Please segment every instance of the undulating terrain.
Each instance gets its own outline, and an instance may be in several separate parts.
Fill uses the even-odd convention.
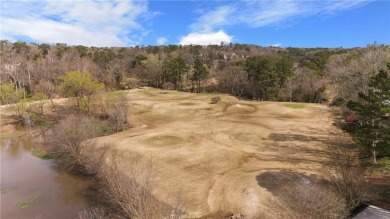
[[[268,177],[275,185],[289,181],[288,177],[295,181],[294,174],[283,174],[291,171],[308,175],[317,175],[321,178],[321,169],[326,160],[324,153],[327,149],[325,143],[329,138],[329,132],[332,128],[332,113],[326,105],[314,104],[295,104],[279,102],[264,102],[240,100],[228,95],[220,95],[221,102],[210,105],[210,99],[215,94],[196,94],[147,88],[130,90],[127,94],[130,101],[129,121],[135,128],[115,134],[99,138],[98,142],[107,143],[123,152],[124,156],[136,153],[147,159],[152,158],[156,164],[158,172],[158,186],[155,191],[157,196],[162,200],[180,194],[190,216],[200,216],[219,211],[235,211],[250,215],[260,210],[264,210],[268,199],[272,193],[259,185],[271,183],[261,178],[262,173],[280,173],[281,183],[274,177]]]

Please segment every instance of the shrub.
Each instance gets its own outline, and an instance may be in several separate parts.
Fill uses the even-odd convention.
[[[110,159],[112,162],[108,165],[103,166],[98,175],[103,185],[102,189],[110,203],[117,207],[125,218],[136,218],[140,219],[159,218],[164,218],[177,219],[183,215],[182,204],[178,199],[172,204],[167,204],[157,199],[152,193],[157,181],[155,177],[156,171],[156,167],[152,161],[144,162],[139,157],[133,157],[124,159],[117,157],[117,152],[114,151],[111,155]]]
[[[211,104],[215,104],[221,101],[221,98],[218,96],[213,97],[211,99],[211,103],[210,101]]]
[[[82,142],[88,139],[98,136],[98,126],[96,121],[88,117],[79,115],[72,115],[61,121],[55,126],[56,140],[56,150],[63,153],[69,157],[76,164],[82,166],[86,166],[86,159],[84,155],[85,147],[82,147]]]
[[[287,184],[276,192],[277,200],[272,200],[270,204],[280,218],[305,218],[309,219],[320,218],[343,218],[346,213],[345,206],[341,197],[331,189],[324,185],[313,184],[311,183],[307,184],[298,182]]]

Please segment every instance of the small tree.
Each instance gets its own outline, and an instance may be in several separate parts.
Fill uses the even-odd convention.
[[[355,141],[365,149],[372,152],[372,163],[377,165],[377,155],[380,154],[383,156],[390,155],[389,151],[390,143],[390,77],[387,71],[382,70],[376,75],[372,76],[368,85],[369,86],[367,94],[359,93],[359,101],[352,101],[348,102],[347,106],[352,112],[358,116],[358,121],[355,123],[349,123],[343,127],[344,129],[351,134]],[[390,70],[390,62],[387,65],[388,70]]]
[[[97,81],[93,81],[89,73],[83,73],[76,71],[71,71],[62,76],[62,81],[61,88],[66,95],[73,96],[76,98],[76,102],[79,110],[89,113],[92,101],[93,101],[95,96],[99,91],[104,89],[104,84]]]
[[[163,73],[162,78],[163,76],[163,83],[169,81],[174,83],[176,91],[177,90],[179,90],[182,83],[182,76],[188,71],[188,67],[184,59],[180,58],[176,58],[174,59],[165,61],[163,67]]]
[[[194,65],[194,70],[193,74],[191,78],[192,82],[192,91],[195,91],[195,87],[194,85],[196,84],[198,94],[201,90],[201,84],[202,80],[206,79],[209,73],[209,72],[206,65],[204,65],[200,59],[196,59]]]
[[[12,84],[3,84],[1,85],[0,86],[0,100],[2,104],[8,104],[12,103],[14,92],[14,88]]]
[[[295,183],[288,183],[279,189],[276,193],[278,200],[270,200],[271,209],[275,211],[279,218],[288,218],[295,219],[306,218],[308,219],[325,218],[331,219],[342,218],[348,215],[342,198],[330,188],[324,185],[311,183],[306,184],[297,182]]]
[[[352,143],[351,139],[343,135],[339,134],[333,138],[330,138],[327,145],[329,153],[327,155],[329,161],[329,165],[325,166],[322,171],[326,177],[329,183],[328,184],[333,191],[343,200],[346,211],[349,214],[358,206],[363,203],[369,201],[372,197],[370,189],[365,182],[364,173],[364,169],[360,166],[360,162],[356,153],[355,147]]]
[[[47,97],[44,93],[38,92],[32,96],[31,101],[29,105],[29,108],[35,113],[39,115],[44,115],[44,106],[46,102]]]
[[[20,100],[24,98],[24,94],[25,92],[23,88],[16,88],[16,90],[12,84],[3,84],[1,85],[0,86],[0,102],[3,104],[10,104],[19,102]]]
[[[97,124],[94,120],[84,116],[79,116],[71,115],[65,119],[60,121],[58,125],[55,127],[56,139],[57,150],[63,153],[69,157],[71,161],[75,161],[73,163],[81,166],[85,166],[85,158],[84,149],[81,144],[86,140],[97,136],[98,134]]]
[[[110,165],[104,165],[98,175],[103,185],[103,191],[108,201],[118,208],[121,217],[128,218],[148,219],[153,218],[162,218],[179,219],[184,213],[183,208],[183,204],[180,199],[174,200],[164,199],[165,203],[156,198],[153,194],[153,190],[157,185],[157,173],[156,166],[152,160],[145,162],[139,157],[134,156],[125,158],[117,156],[117,151],[112,151]]]
[[[23,119],[25,111],[26,105],[27,100],[24,97],[25,92],[24,88],[16,88],[11,84],[2,84],[4,85],[0,85],[0,100],[2,104],[15,104],[13,105],[12,106],[12,110],[13,109],[18,120],[19,119]]]
[[[108,105],[108,114],[112,120],[116,123],[116,131],[123,130],[124,126],[127,122],[128,110],[129,105],[126,96],[122,93],[116,93],[110,98],[110,102]]]
[[[41,93],[43,93],[50,101],[56,113],[58,114],[56,107],[53,100],[57,92],[57,89],[54,84],[49,81],[43,80],[42,79],[36,87],[35,86],[35,91]]]

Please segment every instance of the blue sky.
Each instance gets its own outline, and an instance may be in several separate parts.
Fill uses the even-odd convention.
[[[379,43],[390,44],[390,1],[384,0],[263,0],[252,1],[248,0],[225,1],[185,0],[168,1],[158,0],[147,1],[120,0],[1,0],[0,21],[1,40],[22,41],[41,43],[66,43],[70,45],[107,46],[162,45],[171,44],[202,44],[239,43],[255,44],[263,46],[300,47],[362,47],[375,42]]]

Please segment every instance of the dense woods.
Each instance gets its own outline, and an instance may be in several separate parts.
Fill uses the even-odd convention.
[[[243,45],[237,44],[200,46],[196,45],[186,46],[169,45],[128,48],[98,48],[94,47],[40,44],[28,44],[20,42],[1,41],[1,71],[0,78],[3,86],[13,86],[16,89],[22,89],[24,97],[29,97],[38,92],[39,83],[51,83],[57,88],[68,71],[88,72],[93,79],[102,83],[110,90],[131,88],[144,85],[167,89],[196,92],[225,92],[244,98],[261,100],[310,102],[320,102],[328,100],[335,100],[339,103],[345,103],[351,100],[356,100],[359,92],[367,92],[369,77],[385,67],[386,63],[390,58],[390,51],[389,46],[374,44],[365,48],[345,49],[339,48],[333,49],[319,48],[311,49],[264,47],[252,45]],[[3,94],[0,101],[4,104],[18,101],[17,97],[10,98]],[[8,87],[2,87],[3,91]],[[56,95],[63,95],[67,92]]]

